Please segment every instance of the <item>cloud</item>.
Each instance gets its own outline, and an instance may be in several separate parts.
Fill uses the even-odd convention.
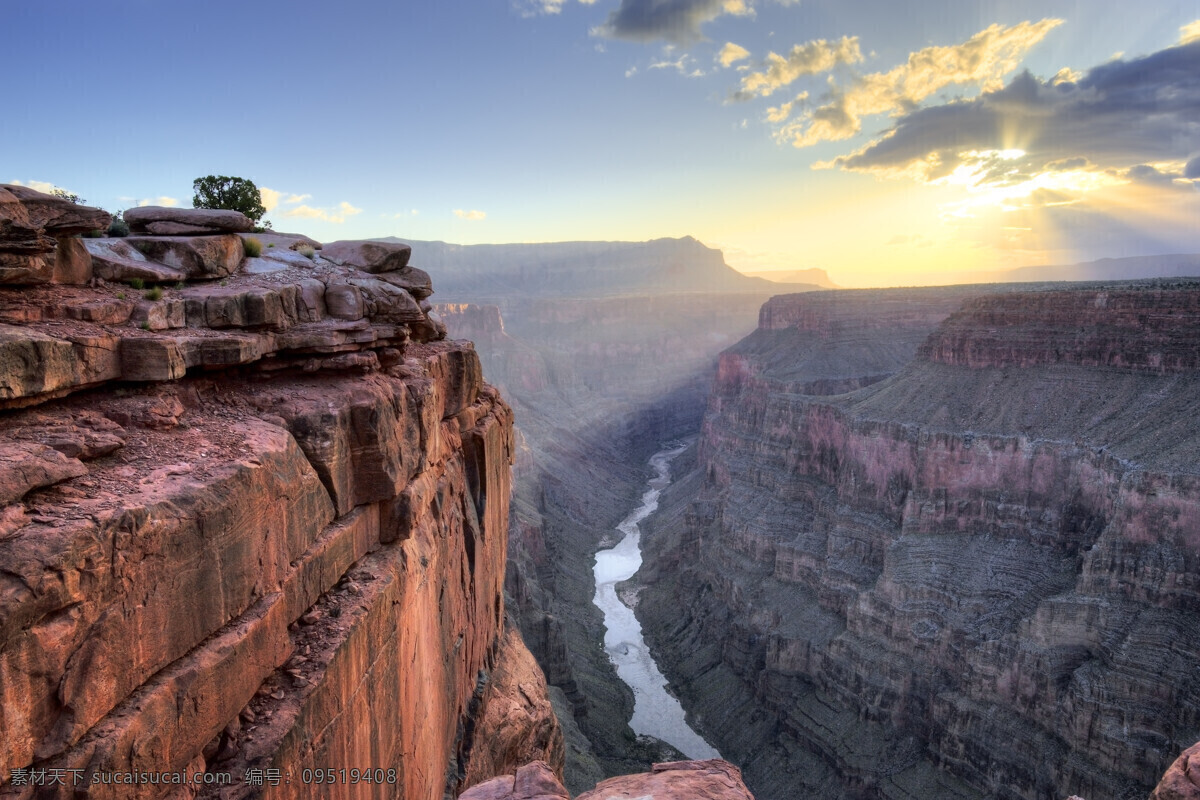
[[[740,90],[734,95],[734,99],[747,100],[756,96],[766,97],[802,77],[829,71],[840,64],[851,64],[861,62],[863,58],[857,37],[845,37],[835,42],[820,39],[794,46],[786,58],[774,52],[769,52],[765,60],[765,71],[753,72],[743,76]]]
[[[1076,83],[1083,77],[1082,74],[1068,67],[1064,67],[1058,71],[1049,83],[1056,85],[1063,83]]]
[[[691,67],[692,61],[687,54],[683,54],[676,61],[670,61],[665,59],[650,63],[648,69],[673,69],[685,77],[702,77],[706,74],[702,69]]]
[[[180,200],[167,196],[160,196],[155,198],[150,198],[140,199],[136,202],[138,207],[152,206],[171,207],[175,207],[179,205]]]
[[[281,204],[286,205],[295,205],[311,198],[312,194],[299,194],[291,193],[285,198],[283,192],[268,188],[264,187],[259,189],[260,197],[267,212],[271,212]]]
[[[477,210],[471,210],[455,209],[453,212],[457,218],[472,221],[477,221],[485,219],[487,213]]]
[[[800,148],[824,141],[844,140],[861,132],[863,117],[884,113],[896,114],[908,112],[919,103],[947,86],[977,84],[986,90],[1000,88],[1002,76],[1014,71],[1026,53],[1063,20],[1045,19],[1035,23],[1025,22],[1009,27],[993,24],[959,45],[928,47],[910,54],[906,62],[885,73],[874,73],[860,76],[847,86],[840,86],[831,80],[827,103],[809,111],[777,132],[777,138]],[[774,62],[766,72],[745,76],[740,95],[757,94],[764,96],[804,73],[806,51],[802,49],[795,67],[791,57]],[[826,62],[819,47],[813,60],[815,72]]]
[[[1200,20],[1196,20],[1181,27],[1180,32],[1181,36],[1179,44],[1188,44],[1200,40]]]
[[[1200,45],[1199,41],[1128,61],[1109,62],[1090,70],[1076,82],[1052,84],[1023,71],[1004,87],[984,93],[981,97],[915,110],[902,116],[886,135],[850,155],[834,159],[832,164],[846,169],[884,174],[906,172],[926,180],[936,180],[966,170],[975,172],[980,183],[1009,184],[1046,172],[1101,174],[1104,170],[1127,171],[1137,166],[1179,163],[1171,169],[1184,177],[1200,169],[1187,160],[1200,154],[1200,85]],[[1143,171],[1120,177],[1131,179],[1150,174]]]
[[[260,200],[267,212],[273,211],[279,204],[282,194],[281,192],[265,187],[259,187]]]
[[[701,26],[721,15],[751,16],[754,12],[752,6],[745,0],[621,0],[620,6],[610,14],[606,22],[592,31],[596,35],[645,43],[660,40],[678,44],[689,44],[702,39]]]
[[[24,182],[15,179],[10,182],[12,185],[28,187],[44,194],[49,194],[55,190],[60,189],[70,194],[70,192],[57,186],[56,184],[49,182],[33,180]]]
[[[796,104],[805,102],[809,96],[807,92],[802,92],[792,101],[784,103],[777,107],[768,107],[766,116],[769,123],[780,123],[786,120],[790,116],[793,109]]]
[[[306,205],[300,205],[283,212],[282,216],[289,217],[299,217],[317,219],[333,223],[343,223],[347,217],[361,213],[363,209],[355,207],[346,201],[342,201],[335,209],[317,208]]]
[[[521,0],[513,5],[522,16],[530,17],[541,14],[555,15],[560,13],[567,0]],[[597,0],[577,0],[584,5],[591,5]]]
[[[750,56],[750,52],[746,49],[732,42],[727,42],[721,49],[718,54],[717,59],[722,66],[727,68],[737,61],[745,59]]]

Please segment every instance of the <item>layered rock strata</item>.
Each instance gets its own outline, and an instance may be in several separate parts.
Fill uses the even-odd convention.
[[[62,198],[50,196],[23,186],[0,185],[0,284],[19,285],[81,283],[90,280],[92,276],[86,253],[81,242],[73,236],[108,227],[112,217],[102,210],[79,205]]]
[[[445,340],[400,271],[374,274],[307,258],[308,266],[249,276],[240,267],[224,281],[191,282],[151,294],[114,284],[0,290],[0,524],[0,797],[439,797],[457,792],[466,777],[511,770],[532,757],[561,763],[561,742],[544,690],[518,635],[505,625],[503,590],[512,449],[512,412],[483,378],[471,343]],[[185,776],[189,786],[164,786],[164,775]]]
[[[616,777],[601,782],[595,789],[577,796],[576,800],[617,800],[654,798],[658,800],[755,800],[742,781],[740,771],[733,765],[721,760],[656,763],[650,772]],[[524,766],[513,775],[506,775],[471,788],[461,796],[462,800],[571,800],[568,792],[555,778],[548,765],[536,762]]]
[[[970,300],[926,339],[913,362],[881,381],[852,356],[841,374],[829,368],[839,334],[812,322],[814,337],[787,358],[781,341],[805,341],[778,324],[809,325],[826,296],[797,296],[765,306],[759,332],[723,355],[692,473],[669,490],[645,537],[647,587],[637,611],[687,706],[728,757],[741,764],[758,797],[1051,798],[1074,794],[1094,800],[1147,795],[1176,755],[1200,738],[1200,639],[1193,624],[1200,605],[1200,432],[1200,377],[1195,356],[1200,327],[1200,283],[1150,282],[996,294]],[[830,394],[831,381],[840,386],[869,385],[846,394]],[[864,319],[880,306],[864,302]]]

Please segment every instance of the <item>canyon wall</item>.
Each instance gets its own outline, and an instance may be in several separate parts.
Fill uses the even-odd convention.
[[[758,798],[1061,798],[1073,794],[1092,800],[1147,796],[1176,755],[1200,738],[1200,637],[1200,459],[1199,282],[1158,282],[1007,289],[964,300],[952,316],[928,306],[935,289],[793,295],[764,305],[758,332],[723,354],[697,451],[677,463],[694,468],[669,489],[647,529],[639,617],[684,705],[726,756],[740,765]]]
[[[407,265],[408,248],[369,249],[345,242],[309,259],[275,236],[260,257],[246,257],[242,237],[186,210],[160,209],[194,235],[81,240],[69,235],[100,226],[99,213],[9,187],[0,188],[0,251],[4,252],[0,318],[0,797],[398,797],[433,800],[537,758],[562,768],[562,739],[540,674],[506,615],[503,596],[513,450],[512,412],[483,376],[471,343],[444,340],[444,327],[428,314],[429,276]],[[188,786],[163,786],[183,774]]]
[[[753,329],[761,305],[779,286],[745,278],[724,265],[720,252],[686,239],[639,243],[585,243],[466,247],[416,242],[413,251],[425,263],[441,263],[437,311],[453,336],[474,339],[489,379],[498,385],[514,409],[517,439],[507,590],[524,638],[546,673],[567,738],[566,785],[576,794],[589,789],[604,777],[648,769],[652,763],[680,757],[659,743],[635,736],[629,728],[633,699],[604,650],[602,616],[592,603],[594,551],[615,534],[614,527],[640,497],[647,476],[646,461],[663,441],[693,434],[699,426],[718,353]],[[485,276],[484,263],[494,257],[502,268]],[[523,274],[550,275],[543,283]],[[444,272],[460,275],[447,284]]]

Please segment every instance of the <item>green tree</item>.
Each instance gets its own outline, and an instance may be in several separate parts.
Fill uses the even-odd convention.
[[[238,210],[257,223],[266,213],[258,187],[251,181],[240,177],[218,176],[209,175],[205,177],[195,179],[193,183],[194,194],[192,206],[196,208]]]
[[[71,193],[64,189],[56,187],[50,191],[51,196],[68,201],[74,204],[81,205],[86,204],[86,201],[74,193]]]

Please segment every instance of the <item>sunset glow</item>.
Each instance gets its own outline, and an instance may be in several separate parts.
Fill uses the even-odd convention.
[[[0,122],[5,148],[2,181],[66,189],[110,210],[142,204],[189,205],[192,178],[212,173],[245,175],[261,186],[273,225],[323,239],[392,236],[460,242],[631,240],[690,235],[725,250],[730,265],[747,270],[822,267],[845,286],[969,280],[976,271],[1127,255],[1200,251],[1200,23],[1194,3],[1172,0],[1149,9],[1108,1],[1084,7],[1068,1],[958,4],[926,15],[910,4],[689,0],[664,6],[645,0],[515,0],[505,3],[367,4],[345,14],[315,2],[244,5],[217,0],[200,20],[180,7],[121,0],[110,10],[80,8],[68,14],[34,3],[8,9],[17,64],[56,54],[44,68],[25,76],[28,97],[55,97],[74,123],[53,125],[34,104],[23,104]],[[320,55],[248,57],[246,45],[227,34],[230,18],[244,31],[271,30],[271,42],[313,43]],[[107,76],[138,76],[137,104],[84,80],[100,65]],[[196,117],[191,86],[223,109],[213,121]],[[170,40],[150,35],[178,15]]]

